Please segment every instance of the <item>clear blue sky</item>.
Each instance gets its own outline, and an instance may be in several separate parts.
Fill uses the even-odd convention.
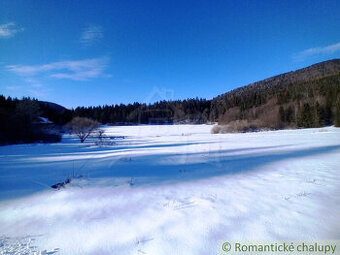
[[[262,1],[166,0],[76,1],[66,0],[33,1],[1,0],[0,5],[0,93],[9,96],[32,96],[42,100],[52,101],[68,107],[137,102],[151,102],[164,99],[182,99],[196,97],[211,98],[234,88],[278,74],[304,67],[317,62],[340,57],[340,4],[338,0]]]

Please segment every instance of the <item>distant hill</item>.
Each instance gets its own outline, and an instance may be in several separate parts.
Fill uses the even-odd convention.
[[[39,106],[40,114],[41,116],[46,118],[51,121],[57,125],[62,125],[71,120],[72,118],[72,112],[66,108],[58,104],[50,102],[42,101],[37,101],[37,102]]]
[[[68,109],[58,104],[50,102],[44,101],[39,101],[39,104],[44,107],[49,108],[54,111],[60,113],[64,111],[67,111]]]
[[[35,99],[27,98],[18,99],[6,98],[0,94],[0,145],[20,143],[45,142],[57,142],[61,140],[61,136],[59,132],[61,126],[67,122],[67,120],[72,118],[70,111],[63,107],[53,103],[41,102]]]
[[[252,93],[267,92],[279,89],[287,85],[294,84],[301,82],[311,81],[316,80],[323,78],[340,74],[340,59],[334,59],[327,61],[321,62],[298,70],[289,72],[272,77],[266,79],[261,81],[255,82],[250,84],[230,91],[215,98],[213,101],[223,100],[236,96],[241,96],[246,95]]]

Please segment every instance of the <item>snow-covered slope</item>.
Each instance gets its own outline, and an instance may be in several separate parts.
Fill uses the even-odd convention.
[[[211,125],[174,125],[170,126],[140,126],[106,127],[106,135],[114,138],[104,146],[95,145],[96,139],[90,139],[81,145],[75,137],[65,136],[61,144],[14,145],[0,147],[0,251],[4,253],[14,249],[27,253],[46,250],[45,254],[196,254],[217,254],[220,240],[245,239],[340,239],[340,130],[332,127],[317,129],[291,130],[238,134],[210,134]],[[63,189],[55,191],[48,186],[63,181],[68,176],[80,176]]]

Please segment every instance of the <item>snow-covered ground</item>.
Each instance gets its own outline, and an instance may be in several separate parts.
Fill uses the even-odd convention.
[[[317,129],[291,130],[238,134],[210,134],[211,125],[175,125],[171,126],[140,126],[106,127],[106,136],[116,136],[113,144],[108,143],[104,146],[95,145],[96,138],[81,144],[72,136],[64,136],[62,143],[0,146],[0,254],[40,254],[78,254],[151,254],[155,255],[170,254],[218,254],[220,240],[253,239],[257,240],[270,239],[280,240],[305,239],[340,239],[340,129],[330,127]],[[67,176],[80,176],[62,190],[52,190],[49,185],[64,181]]]

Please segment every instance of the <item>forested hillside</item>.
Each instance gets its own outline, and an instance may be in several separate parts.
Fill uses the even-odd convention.
[[[340,60],[336,59],[316,64],[306,68],[280,75],[236,89],[217,97],[212,100],[210,120],[218,120],[219,124],[227,124],[236,131],[249,130],[260,128],[268,128],[275,129],[287,127],[317,127],[334,124],[339,127],[340,123]]]

